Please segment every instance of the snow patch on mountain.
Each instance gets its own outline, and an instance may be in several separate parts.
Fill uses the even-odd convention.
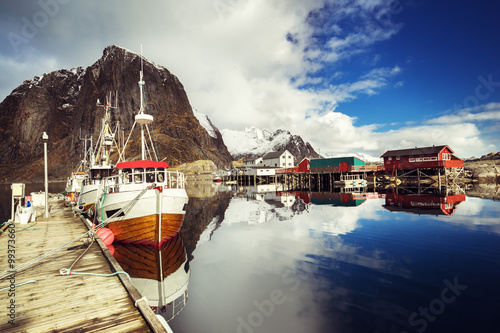
[[[379,157],[374,157],[370,155],[362,153],[358,153],[354,154],[345,153],[343,154],[338,154],[334,155],[330,154],[324,154],[325,159],[326,158],[343,157],[355,157],[366,162],[370,162],[371,163],[376,162],[380,162],[381,161]]]
[[[193,108],[193,112],[195,116],[198,120],[201,126],[206,129],[206,130],[211,137],[216,138],[217,138],[217,133],[216,135],[217,130],[209,119],[208,116],[200,112]]]
[[[290,132],[278,129],[273,133],[266,130],[261,130],[255,127],[249,127],[241,131],[225,129],[221,131],[224,142],[233,158],[238,159],[242,157],[258,157],[270,152],[275,152],[287,149],[293,154],[304,154],[307,147],[299,136],[293,135]]]

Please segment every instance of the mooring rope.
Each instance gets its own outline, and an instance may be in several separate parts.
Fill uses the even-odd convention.
[[[129,210],[133,208],[138,201],[146,192],[151,187],[147,187],[139,193],[137,197],[130,201],[127,205],[123,207],[101,223],[102,224],[98,224],[96,228],[93,228],[83,234],[68,242],[38,257],[33,259],[18,267],[14,270],[8,270],[3,272],[0,276],[0,281],[31,266],[39,262],[49,256],[53,254],[84,237],[89,235],[104,227],[111,222],[110,220],[125,211],[125,216]],[[154,183],[151,188],[155,187]]]

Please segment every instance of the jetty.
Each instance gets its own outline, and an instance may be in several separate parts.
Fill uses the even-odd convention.
[[[288,190],[299,190],[310,189],[318,191],[326,190],[331,191],[336,187],[362,187],[369,183],[389,186],[426,184],[439,187],[452,186],[462,181],[465,174],[464,167],[464,161],[454,155],[454,151],[447,145],[394,150],[389,150],[382,154],[383,163],[379,162],[368,163],[356,157],[304,158],[297,166],[292,166],[294,159],[289,159],[288,151],[268,154],[261,158],[245,161],[243,167],[236,167],[230,170],[220,170],[218,175],[224,183],[235,182],[240,185],[280,184]],[[269,154],[273,158],[266,158]]]
[[[66,207],[62,198],[50,198],[49,203],[50,218],[41,218],[27,224],[9,224],[0,234],[0,332],[9,332],[168,332],[149,307],[146,299],[142,297],[132,284],[126,273],[119,273],[122,269],[109,252],[99,237],[92,242],[83,237],[71,244],[67,244],[90,230],[83,217],[75,215],[71,208]],[[43,255],[59,248],[62,248],[44,259]],[[28,263],[32,264],[28,267],[23,267]],[[72,274],[67,274],[69,268]]]

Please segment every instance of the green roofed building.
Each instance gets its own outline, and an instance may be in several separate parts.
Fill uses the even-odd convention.
[[[337,168],[341,171],[346,171],[351,170],[351,166],[365,166],[365,162],[359,158],[353,157],[333,157],[335,158],[312,159],[310,161],[311,172],[315,168],[323,168],[328,167],[328,168],[332,167]]]

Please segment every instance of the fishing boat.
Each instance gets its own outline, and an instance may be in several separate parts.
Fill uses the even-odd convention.
[[[72,173],[70,177],[68,177],[65,189],[66,195],[65,199],[67,203],[72,205],[76,204],[76,201],[81,190],[82,184],[85,178],[87,178],[87,174],[82,170],[82,165],[81,163],[77,171]]]
[[[185,186],[184,174],[176,171],[168,171],[169,166],[166,162],[158,161],[158,155],[155,150],[148,126],[153,122],[153,116],[144,112],[143,91],[144,80],[141,55],[141,67],[139,84],[140,92],[140,108],[131,131],[122,151],[124,152],[136,124],[140,124],[141,132],[141,160],[120,162],[115,166],[114,175],[104,179],[101,190],[101,194],[96,202],[96,224],[105,225],[114,233],[115,241],[122,242],[145,244],[161,244],[165,239],[180,231],[185,216],[188,198]],[[149,135],[149,146],[145,136],[145,128]],[[149,155],[146,159],[146,150]]]
[[[95,212],[95,203],[100,194],[99,189],[105,178],[111,176],[114,166],[110,158],[111,152],[115,149],[119,152],[119,145],[115,139],[116,134],[119,133],[119,122],[115,128],[112,129],[110,109],[117,107],[111,105],[111,93],[104,106],[105,112],[102,122],[101,131],[95,147],[93,147],[92,138],[90,138],[91,146],[89,154],[90,158],[90,162],[86,172],[87,176],[82,183],[81,191],[78,200],[78,210],[90,212],[89,216],[93,216]],[[97,106],[103,106],[97,100]]]
[[[181,235],[177,233],[166,240],[160,248],[142,245],[117,243],[112,245],[114,250],[113,256],[124,270],[129,274],[132,283],[143,296],[147,299],[149,305],[155,314],[162,316],[167,321],[172,319],[187,305],[188,295],[188,284],[191,273],[184,244]]]
[[[334,184],[335,186],[354,187],[366,187],[368,182],[364,179],[363,179],[361,175],[357,174],[350,175],[348,174],[346,175],[341,175],[340,179],[339,181],[335,181]]]

